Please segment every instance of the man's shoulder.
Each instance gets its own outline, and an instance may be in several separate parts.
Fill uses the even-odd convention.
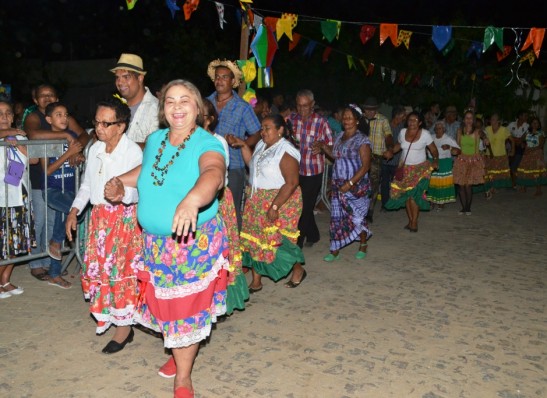
[[[145,92],[142,102],[141,100],[141,104],[147,104],[150,106],[158,106],[159,102],[158,98],[154,96],[151,92],[148,87],[145,87]]]

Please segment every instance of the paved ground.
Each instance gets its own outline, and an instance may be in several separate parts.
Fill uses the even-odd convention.
[[[456,204],[441,212],[422,213],[417,234],[402,229],[406,222],[403,211],[377,215],[372,227],[375,235],[370,242],[368,258],[358,263],[353,257],[356,246],[344,249],[341,260],[329,266],[321,260],[328,250],[328,214],[317,215],[324,238],[317,246],[305,249],[309,277],[297,290],[265,280],[264,290],[252,296],[247,308],[218,324],[207,344],[203,346],[196,361],[193,376],[197,397],[413,397],[428,398],[471,397],[532,398],[547,397],[547,239],[547,194],[540,198],[503,190],[489,202],[477,195],[471,216],[458,216]],[[137,330],[135,341],[119,353],[108,357],[99,352],[113,333],[98,337],[75,277],[76,286],[67,292],[30,277],[26,266],[18,266],[11,280],[25,288],[24,295],[0,301],[0,397],[172,397],[172,382],[156,375],[157,368],[167,359],[160,339]]]

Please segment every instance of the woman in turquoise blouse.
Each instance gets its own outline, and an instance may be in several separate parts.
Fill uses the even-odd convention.
[[[218,213],[217,192],[224,187],[225,169],[225,154],[221,142],[199,126],[204,113],[202,98],[197,88],[186,80],[173,80],[163,88],[160,100],[159,120],[170,127],[152,133],[148,138],[144,149],[142,165],[110,182],[105,189],[106,198],[117,200],[123,192],[123,186],[137,186],[139,195],[138,220],[144,231],[144,268],[138,272],[143,300],[137,307],[136,322],[163,334],[165,348],[171,348],[173,356],[160,368],[159,374],[164,377],[174,377],[175,397],[194,397],[190,372],[201,341],[209,336],[212,324],[226,311],[226,286],[228,245],[224,223]]]

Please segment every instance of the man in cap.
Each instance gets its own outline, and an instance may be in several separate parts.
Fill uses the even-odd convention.
[[[158,115],[158,100],[144,84],[144,77],[147,73],[143,68],[143,61],[138,55],[124,53],[120,57],[115,67],[109,71],[114,73],[116,77],[115,84],[121,96],[126,102],[131,111],[131,119],[126,133],[129,138],[142,146],[146,140],[147,136],[159,128]]]
[[[207,99],[211,101],[218,113],[218,123],[215,129],[216,133],[226,138],[227,142],[231,144],[231,137],[234,136],[243,140],[252,148],[260,139],[261,125],[252,107],[238,95],[234,89],[240,85],[243,73],[233,61],[217,59],[209,63],[207,72],[214,84],[215,90]],[[233,195],[236,211],[236,216],[239,230],[241,230],[242,218],[241,212],[245,186],[246,176],[245,164],[241,152],[241,148],[230,147],[229,152],[228,185]]]
[[[314,210],[317,198],[321,188],[325,169],[325,155],[319,149],[319,143],[324,143],[329,146],[333,145],[332,132],[326,118],[314,111],[315,103],[313,91],[304,88],[296,93],[296,108],[297,112],[290,115],[289,120],[293,127],[296,139],[300,144],[300,152],[301,156],[299,172],[299,183],[302,194],[302,210],[298,225],[300,233],[297,243],[301,248],[306,240],[306,246],[310,247],[320,240],[319,230],[315,221]]]
[[[371,182],[372,192],[372,202],[367,215],[367,219],[373,223],[373,215],[374,207],[379,192],[382,167],[383,154],[388,149],[392,149],[394,144],[390,122],[388,118],[378,112],[379,106],[376,97],[368,97],[363,104],[364,115],[369,124],[369,138],[372,148],[371,165],[369,173],[369,177]]]

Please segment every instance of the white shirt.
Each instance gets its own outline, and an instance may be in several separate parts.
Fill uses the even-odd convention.
[[[300,163],[300,153],[286,138],[281,138],[278,142],[266,149],[264,141],[260,140],[257,144],[253,153],[250,164],[250,182],[253,192],[257,189],[278,189],[285,184],[285,180],[282,175],[279,165],[284,154],[287,153]]]
[[[426,160],[426,147],[432,143],[433,141],[432,137],[429,131],[425,129],[421,129],[421,135],[418,141],[411,143],[405,140],[406,128],[400,132],[399,137],[399,141],[402,149],[401,160],[405,160],[405,156],[406,158],[405,165],[414,165],[422,163]],[[410,151],[407,156],[408,151],[410,146]]]
[[[528,123],[524,122],[519,128],[517,125],[517,121],[513,121],[507,126],[512,136],[516,138],[520,138],[521,137],[528,131],[529,127]]]
[[[159,128],[158,116],[159,102],[157,98],[153,95],[151,93],[147,86],[145,88],[145,94],[142,100],[138,106],[136,112],[132,114],[129,126],[125,134],[133,141],[139,143],[145,142],[148,135],[155,131]]]
[[[442,146],[446,144],[450,146],[451,147],[460,148],[456,141],[452,138],[449,136],[445,134],[440,138],[436,138],[436,134],[434,137],[433,135],[433,140],[438,150],[439,154],[439,159],[451,158],[450,148],[446,150],[442,149]]]
[[[4,178],[6,171],[5,167],[6,163],[7,151],[11,150],[6,146],[0,148],[0,206],[4,207],[8,206],[10,207],[23,206],[22,189],[22,184],[29,193],[31,191],[27,185],[28,177],[28,164],[27,157],[20,151],[15,148],[22,163],[26,166],[19,186],[15,186],[4,182]],[[18,140],[27,140],[27,138],[23,136],[14,136]],[[7,188],[7,201],[6,198],[6,186]],[[20,160],[15,157],[18,162]],[[3,138],[0,141],[5,141]],[[10,155],[11,158],[14,158]]]
[[[225,157],[226,169],[225,182],[224,186],[226,187],[228,184],[228,170],[230,157],[229,156],[229,147],[227,142],[225,138],[217,133],[213,133],[214,137],[218,139],[222,144],[225,152]]]
[[[110,203],[104,197],[104,189],[105,185],[111,178],[122,174],[136,167],[142,163],[142,151],[138,145],[123,134],[115,149],[110,153],[105,152],[106,145],[103,141],[98,141],[91,146],[86,163],[83,180],[71,207],[79,209],[78,214],[80,214],[89,201],[93,205]],[[125,187],[125,194],[122,201],[125,205],[138,202],[138,193],[136,188]]]

